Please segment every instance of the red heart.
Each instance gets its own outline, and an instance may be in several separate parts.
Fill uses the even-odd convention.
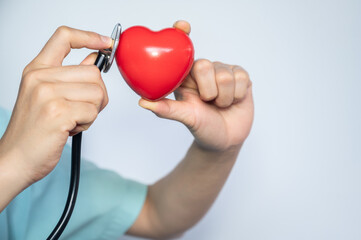
[[[182,82],[189,72],[194,60],[194,50],[193,45],[189,37],[181,30],[174,28],[169,28],[156,32],[152,31],[147,28],[140,26],[135,26],[127,29],[121,34],[118,47],[115,56],[118,67],[123,77],[129,86],[138,94],[144,98],[150,100],[157,100],[166,96],[177,88]]]

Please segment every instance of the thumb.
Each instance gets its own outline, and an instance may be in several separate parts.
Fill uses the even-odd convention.
[[[173,25],[173,27],[181,30],[188,35],[189,35],[191,31],[191,27],[189,23],[186,21],[183,20],[180,20],[176,21]]]
[[[139,105],[142,107],[151,111],[159,117],[174,120],[181,122],[187,126],[191,128],[194,124],[194,116],[193,111],[191,106],[185,102],[169,99],[164,99],[157,101],[149,101],[142,98],[139,101]]]

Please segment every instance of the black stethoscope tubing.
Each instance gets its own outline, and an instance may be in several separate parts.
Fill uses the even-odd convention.
[[[81,151],[82,132],[80,132],[72,137],[72,144],[71,167],[71,172],[69,190],[67,200],[62,214],[57,224],[49,236],[48,236],[47,240],[56,240],[60,237],[68,223],[73,212],[77,196],[79,185],[80,173]],[[111,49],[100,50],[94,65],[96,65],[100,71],[107,72],[110,68],[114,59],[115,52],[117,48],[121,31],[121,26],[118,22],[115,27],[111,36],[113,40],[113,45]]]

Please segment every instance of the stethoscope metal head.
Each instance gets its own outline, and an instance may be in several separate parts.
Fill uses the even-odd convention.
[[[113,46],[112,46],[110,55],[108,59],[106,60],[108,60],[105,64],[105,66],[103,71],[104,73],[108,72],[111,67],[114,60],[115,54],[116,51],[119,43],[119,40],[122,28],[120,23],[117,23],[114,28],[112,33],[111,37],[113,40]]]
[[[115,54],[118,47],[120,35],[122,29],[121,24],[117,23],[115,26],[111,35],[111,37],[113,41],[111,48],[102,50],[99,51],[98,56],[95,63],[99,69],[99,70],[104,72],[104,73],[108,72],[111,67],[114,60]]]

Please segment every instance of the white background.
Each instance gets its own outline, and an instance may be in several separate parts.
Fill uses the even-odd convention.
[[[218,240],[223,239],[361,239],[361,126],[361,1],[273,1],[259,0],[229,1],[159,1],[76,1],[72,0],[50,1],[20,1],[0,0],[0,104],[11,111],[15,101],[22,70],[36,55],[57,27],[64,25],[110,35],[115,23],[119,22],[126,28],[135,25],[144,25],[154,30],[170,26],[176,19],[186,19],[192,23],[191,38],[194,42],[197,58],[204,58],[242,65],[250,74],[253,84],[256,112],[252,131],[225,186],[215,204],[201,222],[179,239],[185,240],[196,239]],[[90,130],[84,133],[83,155],[100,166],[112,169],[127,177],[148,183],[152,183],[170,171],[183,157],[192,140],[191,134],[179,123],[161,119],[137,106],[138,96],[127,86],[115,66],[103,76],[110,96],[110,103]],[[79,50],[71,53],[64,64],[77,64],[88,54],[89,50]]]

